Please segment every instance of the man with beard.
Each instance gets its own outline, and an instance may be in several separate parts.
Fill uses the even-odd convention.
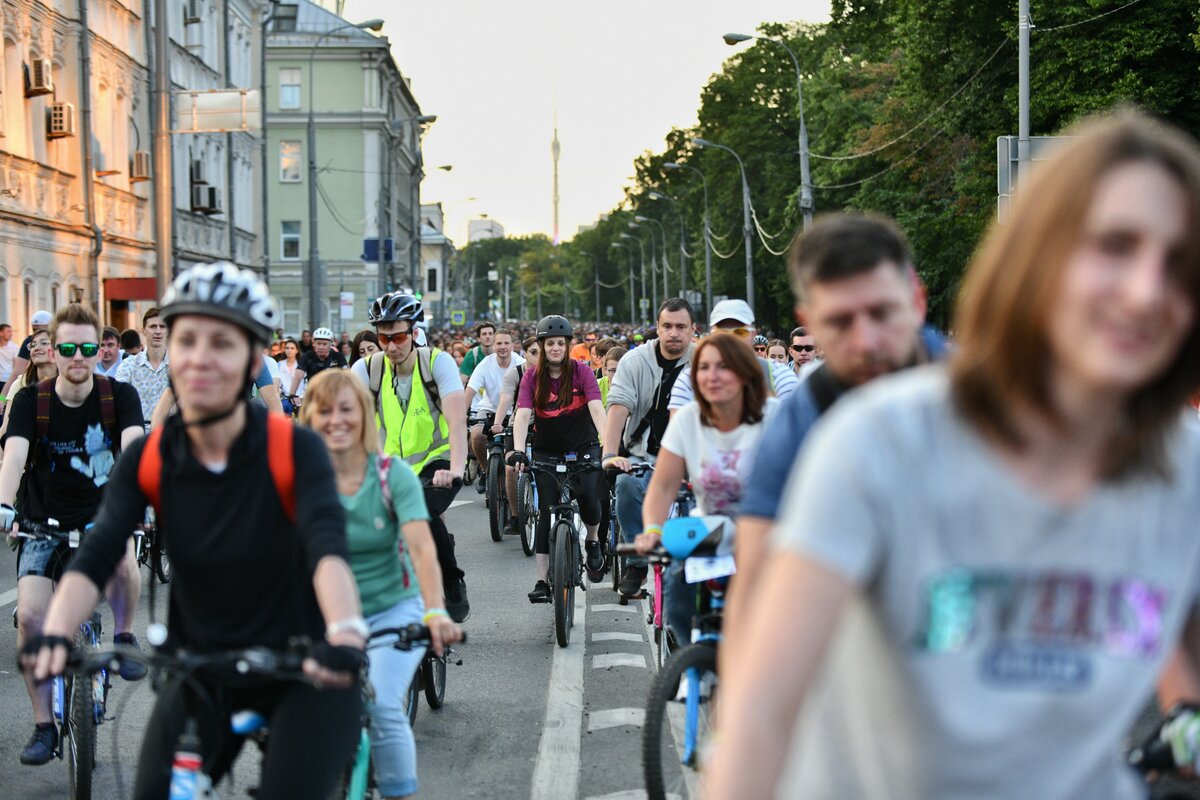
[[[657,339],[648,346],[635,348],[619,362],[608,393],[606,424],[602,439],[602,465],[628,474],[632,461],[653,463],[669,419],[668,406],[675,382],[692,357],[694,317],[690,303],[680,298],[669,298],[660,306],[657,321]],[[642,506],[652,473],[648,472],[641,477],[625,474],[618,475],[615,485],[617,514],[624,541],[631,542],[642,529]],[[644,562],[631,558],[618,590],[628,597],[637,594],[648,572]]]
[[[169,385],[168,361],[166,352],[167,326],[160,316],[159,309],[155,306],[144,313],[142,334],[147,347],[135,356],[124,358],[117,370],[115,380],[133,385],[139,396],[145,423],[148,428],[156,406]]]
[[[0,474],[0,530],[11,533],[16,513],[12,504],[18,497],[23,517],[39,522],[56,519],[63,531],[80,530],[92,522],[119,452],[143,434],[143,417],[136,391],[131,386],[94,373],[100,350],[100,326],[95,313],[75,303],[59,309],[49,328],[58,376],[21,391],[14,399]],[[60,579],[73,551],[68,544],[41,540],[21,540],[18,562],[18,647],[39,634],[55,583]],[[137,645],[131,629],[140,590],[140,577],[130,541],[124,558],[105,590],[115,620],[115,642]],[[19,760],[27,765],[43,765],[52,759],[58,739],[51,714],[50,682],[35,683],[26,672],[26,685],[33,705],[35,730]],[[127,680],[138,680],[145,676],[145,667],[126,661],[119,673]]]

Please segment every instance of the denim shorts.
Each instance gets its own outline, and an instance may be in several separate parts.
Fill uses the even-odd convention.
[[[60,580],[64,571],[69,564],[71,556],[71,548],[67,544],[41,540],[22,540],[18,560],[18,578],[26,576],[37,576],[46,577],[56,582]]]

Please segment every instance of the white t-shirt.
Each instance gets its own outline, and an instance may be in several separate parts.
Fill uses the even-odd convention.
[[[15,358],[19,352],[19,346],[14,342],[10,340],[6,345],[0,346],[0,381],[7,382],[12,372],[13,363]]]
[[[801,709],[779,798],[1035,798],[1046,800],[1146,797],[1147,788],[1123,762],[1123,739],[1146,704],[1200,592],[1200,491],[1200,430],[1184,417],[1165,441],[1171,480],[1140,476],[1098,485],[1071,507],[1056,503],[1021,480],[979,432],[958,413],[944,366],[927,366],[878,379],[839,400],[808,436],[787,484],[772,546],[822,565],[858,587],[850,612],[840,620]],[[780,607],[779,622],[785,625],[793,609]]]
[[[735,515],[740,504],[743,487],[751,472],[752,456],[779,402],[776,398],[768,398],[763,420],[753,425],[743,424],[731,431],[723,432],[702,423],[698,402],[692,401],[682,407],[670,421],[663,436],[661,447],[685,460],[699,510],[704,514]]]
[[[758,362],[770,365],[774,394],[778,399],[783,400],[793,392],[798,384],[795,373],[786,365],[759,357]],[[689,363],[680,373],[673,385],[668,407],[668,411],[675,411],[693,400],[694,396],[690,379],[690,372],[691,366]],[[769,383],[768,391],[773,387]]]
[[[495,412],[502,390],[504,375],[507,369],[526,363],[523,357],[513,354],[510,358],[510,365],[506,368],[500,368],[495,352],[487,356],[475,367],[469,380],[467,386],[476,392],[476,402],[472,402],[472,409],[477,412],[484,413],[490,413]]]
[[[289,367],[286,360],[277,362],[277,375],[276,384],[279,389],[281,397],[286,396],[290,393],[291,387],[296,371],[299,367],[299,359],[297,359],[295,367]],[[300,381],[296,394],[297,398],[302,398],[305,392],[307,383],[307,377]]]

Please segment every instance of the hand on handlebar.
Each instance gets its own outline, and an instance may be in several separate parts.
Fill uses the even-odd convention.
[[[435,655],[441,656],[445,647],[463,640],[463,632],[461,627],[447,616],[431,616],[427,625],[430,632],[431,647]]]
[[[31,671],[35,681],[40,682],[63,673],[72,644],[71,640],[63,636],[41,634],[30,638],[24,644],[18,658],[18,665],[24,671]]]
[[[15,509],[10,504],[0,504],[0,531],[7,533],[12,532],[17,513]]]
[[[435,470],[432,480],[432,486],[439,488],[455,488],[455,480],[461,486],[462,482],[461,475],[449,470]]]
[[[601,461],[604,469],[615,469],[627,473],[631,471],[631,464],[628,458],[620,456],[612,456]]]
[[[305,675],[320,687],[337,688],[347,688],[353,684],[365,663],[365,642],[352,631],[336,635],[332,640],[317,643],[310,650],[302,666]]]
[[[500,434],[504,431],[504,427],[501,423],[496,423],[489,429],[492,435],[496,435]]]
[[[523,472],[528,468],[529,460],[525,453],[514,451],[507,456],[506,462],[509,466],[513,466],[519,472]]]
[[[633,543],[635,549],[641,555],[645,555],[650,553],[658,547],[661,541],[661,535],[657,533],[639,533],[636,537]]]

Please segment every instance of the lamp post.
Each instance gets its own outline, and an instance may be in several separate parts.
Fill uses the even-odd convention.
[[[322,275],[320,266],[318,227],[316,147],[316,131],[314,109],[314,65],[316,52],[325,39],[338,31],[355,28],[379,31],[385,22],[381,19],[372,19],[359,23],[347,23],[333,28],[321,34],[310,49],[308,66],[309,98],[307,121],[308,167],[309,253],[308,265],[309,305],[310,324],[314,327],[324,324],[322,317]]]
[[[647,195],[653,200],[664,200],[670,203],[671,208],[677,219],[679,230],[679,261],[681,277],[680,284],[680,296],[686,299],[687,295],[687,257],[685,243],[685,233],[682,214],[679,210],[677,198],[657,191],[652,191]]]
[[[658,301],[657,256],[657,252],[655,248],[655,238],[653,228],[644,228],[650,235],[650,243],[651,261],[650,265],[651,285],[651,293],[649,296],[649,301],[650,305],[656,305]],[[643,227],[636,219],[628,224],[631,229],[639,229]],[[643,293],[645,292],[644,279],[643,273]]]
[[[629,280],[627,293],[629,297],[630,311],[630,324],[636,324],[635,303],[635,285],[633,263],[633,253],[630,245],[618,242],[613,242],[611,247],[619,247],[626,251],[629,261]],[[624,236],[628,238],[626,234],[620,234]]]
[[[619,234],[619,238],[627,239],[633,241],[637,241],[639,247],[640,261],[640,272],[641,296],[645,298],[646,292],[646,277],[645,262],[644,243],[640,237],[635,237],[628,233],[623,233]],[[634,320],[636,323],[636,316]]]
[[[712,309],[712,250],[710,242],[709,223],[708,190],[706,177],[701,169],[689,165],[667,162],[662,166],[667,170],[687,170],[698,174],[702,182],[703,192],[704,213],[703,218],[704,232],[703,239],[705,248],[706,315]]]
[[[409,173],[411,193],[410,202],[412,214],[412,234],[409,246],[410,276],[410,290],[414,293],[418,291],[416,280],[418,272],[420,253],[420,216],[419,187],[423,164],[420,146],[420,131],[414,131],[413,166]],[[437,115],[420,115],[414,117],[393,119],[388,122],[388,131],[394,135],[408,125],[423,126],[437,121]],[[436,168],[448,172],[452,170],[452,165],[443,165]],[[395,288],[395,274],[388,276],[390,285]],[[381,236],[380,247],[382,252],[383,242]]]
[[[724,41],[731,46],[753,39],[772,43],[786,50],[792,60],[796,73],[797,80],[798,112],[799,121],[798,142],[801,172],[801,183],[799,205],[803,215],[803,227],[806,231],[811,224],[814,204],[813,190],[810,172],[808,138],[804,114],[802,88],[803,76],[796,53],[782,40],[777,38],[733,33],[728,33],[723,36]]]
[[[746,301],[754,308],[754,288],[752,250],[752,238],[750,193],[743,161],[740,157],[732,148],[700,138],[694,138],[691,144],[701,147],[710,147],[726,151],[732,155],[737,161],[741,175],[743,202],[745,261],[746,265]]]
[[[661,236],[660,240],[662,244],[663,262],[663,278],[662,283],[663,293],[662,300],[670,296],[669,288],[668,273],[669,263],[667,255],[665,228],[659,220],[641,215],[638,215],[634,218],[639,222],[650,222],[657,226]],[[656,297],[654,301],[658,302],[659,298]],[[651,238],[653,243],[653,233]]]

